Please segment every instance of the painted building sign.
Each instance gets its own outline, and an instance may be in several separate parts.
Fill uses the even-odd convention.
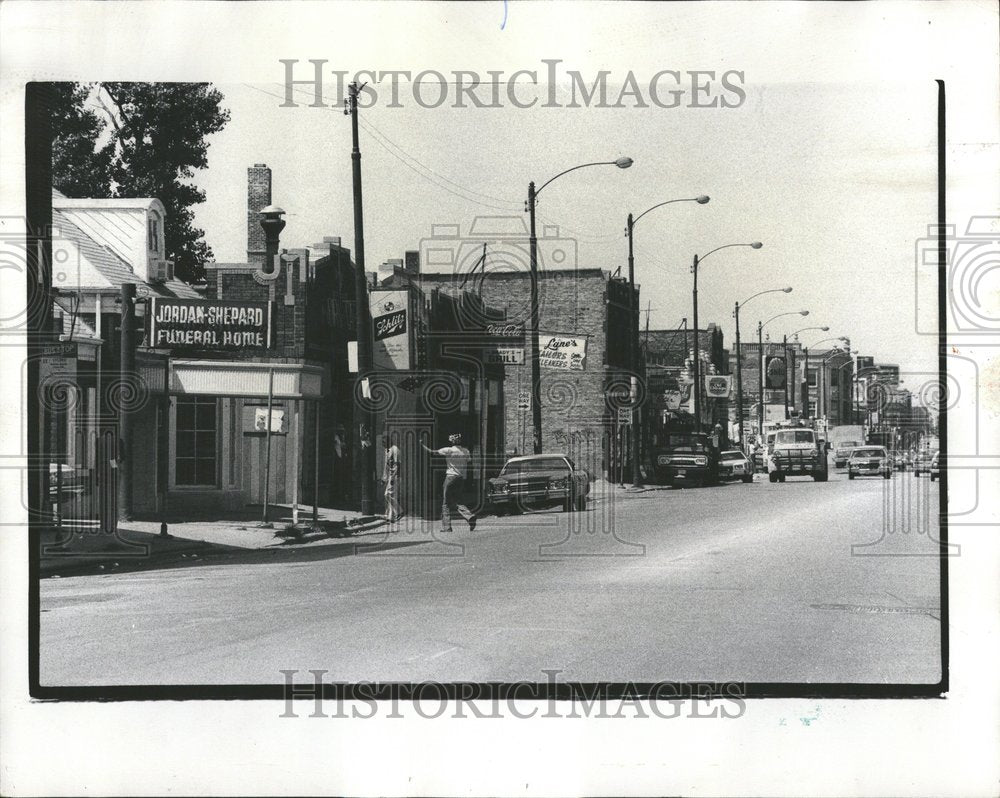
[[[372,322],[373,364],[377,369],[398,369],[407,370],[411,368],[411,346],[410,293],[405,290],[384,290],[370,292],[370,310]]]
[[[523,324],[515,324],[504,322],[486,324],[485,333],[490,341],[485,350],[485,360],[488,365],[523,365],[525,361],[524,343],[525,333]]]
[[[576,336],[557,334],[539,333],[539,357],[541,367],[545,368],[567,370],[585,370],[587,343],[587,336]]]
[[[150,299],[149,344],[154,348],[212,350],[269,349],[272,344],[272,303],[265,301],[234,301],[177,299],[155,297]]]

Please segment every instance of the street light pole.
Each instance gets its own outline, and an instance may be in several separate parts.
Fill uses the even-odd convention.
[[[529,236],[530,280],[530,333],[532,358],[531,363],[531,400],[533,439],[533,454],[542,454],[541,386],[539,340],[539,301],[537,255],[536,218],[535,214],[536,202],[536,194],[535,183],[531,181],[528,188],[528,204],[530,229]]]
[[[668,204],[679,202],[691,201],[701,204],[707,204],[710,200],[710,196],[702,195],[697,197],[676,199],[659,203],[649,208],[634,219],[632,213],[628,214],[627,223],[629,284],[631,295],[630,303],[635,321],[634,334],[630,335],[631,365],[634,380],[638,378],[639,358],[638,325],[638,297],[636,292],[634,266],[633,234],[635,223],[651,211]],[[640,460],[640,434],[638,422],[638,396],[637,391],[633,397],[633,414],[631,436],[632,460],[632,475],[633,487],[642,487]]]
[[[530,302],[531,374],[532,383],[531,390],[533,441],[533,454],[542,454],[541,380],[540,375],[538,262],[535,212],[538,194],[548,185],[558,178],[568,173],[585,167],[601,165],[614,165],[622,169],[629,168],[633,163],[631,158],[623,157],[613,161],[595,162],[577,165],[561,172],[536,189],[533,181],[529,182],[527,208],[529,215]]]
[[[760,441],[763,441],[764,403],[764,371],[765,363],[762,342],[762,334],[763,324],[759,319],[757,328],[758,336],[758,356],[759,388],[758,419],[758,433]]]
[[[739,314],[741,304],[736,301],[734,312],[736,327],[737,380],[738,431],[740,448],[743,448],[744,438],[743,409],[742,372],[742,363]],[[788,294],[792,292],[792,287],[786,287],[781,289],[770,289],[756,293],[742,302],[743,306],[753,299],[764,294],[780,292]]]
[[[742,380],[742,366],[741,347],[739,317],[740,304],[737,300],[735,304],[734,313],[736,328],[736,360],[737,382],[737,402],[738,438],[739,448],[743,450],[744,442]]]
[[[700,361],[699,338],[698,297],[698,271],[699,259],[696,253],[693,258],[693,288],[692,292],[693,304],[693,362],[695,431],[700,433],[702,428],[701,411]]]
[[[738,243],[724,245],[711,250],[703,256],[694,255],[692,268],[693,276],[693,285],[692,296],[693,300],[694,352],[693,363],[695,431],[700,432],[702,428],[701,411],[701,385],[699,341],[698,298],[697,282],[699,264],[711,254],[725,248],[748,246],[753,249],[759,249],[764,245],[757,241],[748,244]]]
[[[759,435],[763,438],[764,408],[764,392],[765,370],[766,363],[764,358],[762,336],[762,331],[765,326],[775,320],[782,317],[792,315],[809,316],[809,310],[802,310],[794,312],[779,313],[765,322],[758,322],[759,369]],[[786,373],[785,393],[786,412],[787,410],[787,375]]]
[[[345,113],[351,116],[352,134],[352,171],[354,226],[354,242],[356,269],[355,291],[358,358],[358,379],[362,387],[372,367],[372,350],[370,314],[367,279],[365,266],[361,159],[358,124],[358,98],[360,87],[355,80],[349,87],[349,95]],[[374,482],[373,413],[363,406],[359,414],[361,418],[358,452],[361,488],[360,504],[362,515],[371,515],[374,511]],[[356,393],[363,400],[365,393],[361,390]]]

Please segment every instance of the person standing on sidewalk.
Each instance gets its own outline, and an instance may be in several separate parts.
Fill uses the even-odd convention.
[[[383,481],[385,485],[384,497],[385,501],[385,517],[388,522],[395,523],[402,515],[399,497],[399,489],[401,458],[400,448],[392,441],[388,433],[385,436],[385,449],[383,475]]]
[[[475,530],[477,518],[459,499],[464,487],[468,465],[472,455],[462,444],[462,436],[456,433],[449,436],[450,446],[435,450],[421,442],[421,446],[429,453],[444,456],[446,460],[446,470],[443,489],[442,513],[441,518],[443,531],[452,532],[451,514],[454,509],[468,522],[470,531]]]

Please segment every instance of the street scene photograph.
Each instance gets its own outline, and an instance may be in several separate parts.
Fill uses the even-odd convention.
[[[998,649],[1000,346],[1000,10],[981,0],[836,3],[370,0],[0,2],[0,597],[0,795],[377,795],[992,796],[1000,780]]]
[[[741,70],[589,72],[552,58],[532,63],[530,72],[341,73],[325,61],[289,58],[276,63],[273,84],[56,82],[31,87],[50,124],[47,210],[53,227],[46,342],[38,359],[39,433],[47,516],[39,563],[39,674],[41,686],[266,684],[329,682],[546,682],[694,682],[936,685],[942,680],[940,381],[936,345],[936,272],[917,257],[937,199],[938,86],[755,85]]]

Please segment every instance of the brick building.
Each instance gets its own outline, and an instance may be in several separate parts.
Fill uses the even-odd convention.
[[[543,451],[566,453],[593,474],[606,474],[612,454],[611,430],[614,426],[616,397],[627,395],[629,383],[628,319],[634,317],[630,312],[628,283],[599,268],[549,269],[539,272],[539,313]],[[383,280],[382,286],[412,283],[428,293],[436,289],[455,297],[465,288],[473,291],[485,304],[502,312],[505,325],[525,331],[513,346],[498,346],[495,363],[503,368],[503,407],[502,451],[508,455],[532,453],[530,330],[530,274],[527,270],[487,271],[466,282],[466,274],[420,272],[415,275],[402,268]]]

